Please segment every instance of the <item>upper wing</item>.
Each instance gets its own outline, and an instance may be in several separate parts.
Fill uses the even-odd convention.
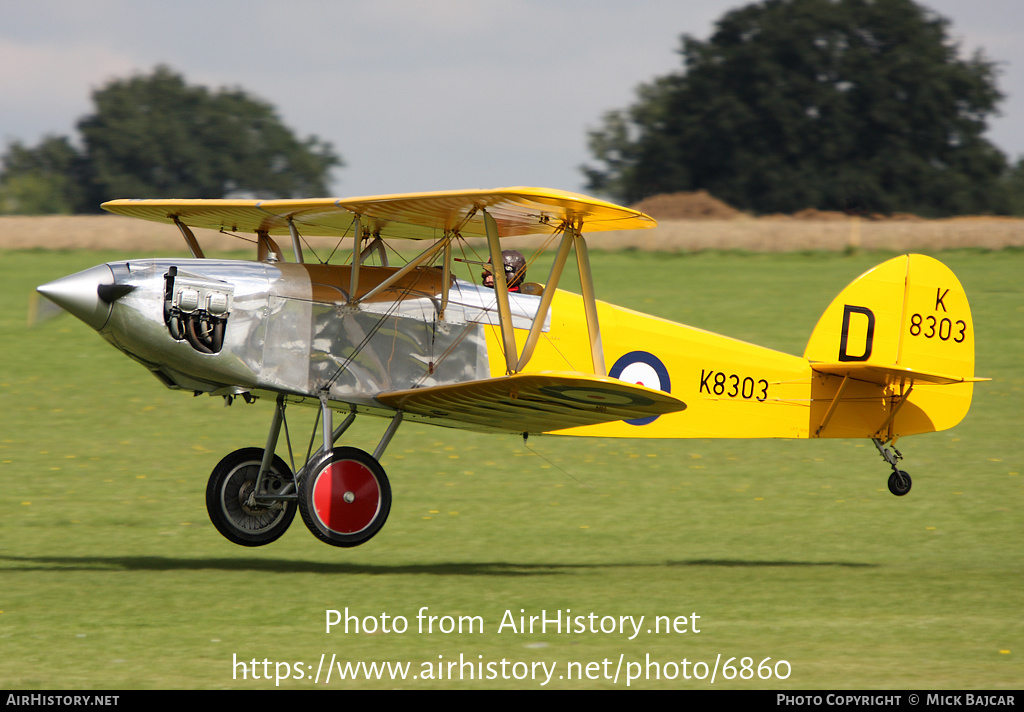
[[[650,228],[657,223],[641,212],[578,194],[541,188],[515,187],[490,190],[449,191],[335,199],[331,198],[299,200],[212,200],[191,199],[113,200],[101,205],[109,212],[171,224],[177,220],[188,226],[218,230],[250,232],[264,231],[271,235],[288,235],[290,219],[301,234],[311,236],[345,236],[351,234],[354,220],[358,215],[363,229],[387,238],[438,239],[451,230],[465,237],[486,237],[482,210],[496,219],[501,237],[553,233],[564,224],[583,224],[586,231],[599,231]]]
[[[684,402],[667,393],[609,378],[571,372],[546,372],[519,374],[458,384],[389,392],[376,396],[380,402],[408,413],[438,420],[465,427],[520,433],[539,433],[620,420],[632,420],[684,410],[686,406]]]

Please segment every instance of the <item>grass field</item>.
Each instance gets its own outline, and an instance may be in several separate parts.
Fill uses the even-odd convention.
[[[0,414],[0,479],[4,491],[0,533],[0,689],[269,688],[311,688],[320,661],[409,663],[406,680],[330,680],[329,688],[539,688],[553,669],[545,689],[627,686],[646,688],[1014,689],[1024,681],[1024,526],[1024,441],[1021,437],[1024,251],[951,251],[937,255],[957,272],[972,302],[978,341],[977,373],[994,379],[977,387],[971,414],[951,431],[899,441],[915,486],[905,499],[886,491],[888,468],[868,441],[630,441],[497,437],[405,424],[383,458],[395,496],[384,531],[364,547],[345,550],[322,545],[297,520],[281,541],[258,550],[234,546],[215,532],[204,509],[205,478],[219,459],[234,448],[263,444],[271,414],[269,402],[223,408],[222,400],[171,391],[70,316],[25,329],[27,298],[36,285],[125,254],[93,252],[7,252],[0,255]],[[823,308],[844,285],[890,254],[662,254],[592,253],[597,289],[609,301],[799,355]],[[583,616],[584,631],[522,632],[518,620],[542,615]],[[377,632],[325,631],[326,610],[346,610]],[[372,450],[386,422],[362,420],[344,442]],[[290,410],[294,439],[304,443],[314,412]],[[619,616],[644,616],[640,634],[618,631]],[[426,607],[434,632],[420,632],[417,613]],[[406,632],[381,633],[383,614],[391,626],[409,623]],[[758,665],[768,658],[771,679],[758,679]]]

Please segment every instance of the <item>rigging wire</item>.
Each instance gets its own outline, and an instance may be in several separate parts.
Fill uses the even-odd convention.
[[[354,218],[350,223],[349,227],[346,230],[339,238],[327,259],[320,264],[329,264],[330,260],[337,251],[344,239],[348,236],[349,232],[358,221]],[[359,240],[362,236],[356,235],[354,239]]]
[[[530,446],[528,440],[528,433],[523,433],[523,442],[524,448],[533,454],[539,457],[555,469],[561,472],[579,484],[579,485],[588,489],[594,489],[594,487],[582,481],[563,468],[553,462],[541,453]]]
[[[252,244],[258,244],[258,241],[254,239],[246,237],[246,236],[229,231],[223,228],[218,231],[221,234],[239,239],[248,242]]]
[[[394,317],[397,310],[403,301],[413,290],[410,286],[401,291],[395,300],[373,325],[361,341],[342,362],[335,373],[324,385],[323,389],[328,389],[336,383],[338,378],[348,369],[355,359],[369,344],[372,339],[379,331],[383,327],[384,323]],[[361,312],[367,314],[372,312]]]

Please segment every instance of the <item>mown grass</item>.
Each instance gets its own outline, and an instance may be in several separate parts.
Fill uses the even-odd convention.
[[[35,285],[125,254],[13,252],[0,255],[0,413],[0,474],[5,504],[0,523],[0,688],[274,688],[275,681],[243,679],[232,661],[302,662],[305,679],[282,681],[281,688],[308,688],[322,653],[339,660],[412,662],[410,677],[442,661],[558,663],[550,688],[625,686],[625,666],[618,679],[563,679],[570,663],[612,661],[595,669],[612,674],[619,661],[678,665],[661,669],[675,678],[636,680],[633,687],[710,688],[710,679],[692,679],[694,663],[745,657],[790,663],[788,680],[715,680],[714,688],[1019,688],[1024,637],[1021,419],[1024,252],[953,251],[938,255],[957,272],[971,299],[977,329],[978,373],[994,380],[977,386],[971,414],[954,430],[900,441],[915,488],[903,499],[886,491],[887,467],[869,443],[850,441],[648,441],[496,437],[404,424],[383,459],[395,493],[385,529],[366,546],[345,550],[321,545],[297,520],[281,541],[261,549],[238,548],[217,535],[204,510],[205,477],[227,451],[263,442],[272,410],[265,400],[253,406],[171,392],[72,317],[25,329],[27,299]],[[656,254],[627,252],[591,255],[599,295],[618,304],[799,354],[817,318],[839,289],[886,254]],[[516,616],[569,610],[573,616],[645,616],[643,631],[633,641],[617,633],[497,632],[507,610]],[[346,609],[360,617],[403,616],[410,622],[406,633],[325,633],[325,609]],[[330,688],[539,687],[536,679],[337,681]],[[419,633],[415,615],[424,606],[434,616],[481,616],[484,632]],[[647,633],[655,616],[695,615],[700,633]],[[386,422],[362,419],[345,442],[372,450]],[[292,437],[304,446],[313,413],[291,409]]]

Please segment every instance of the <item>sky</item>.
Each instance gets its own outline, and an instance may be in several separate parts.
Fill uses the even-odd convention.
[[[0,0],[0,146],[16,139],[31,147],[47,134],[77,137],[76,122],[93,111],[91,93],[112,80],[150,72],[160,63],[171,67],[193,85],[239,88],[276,106],[283,122],[301,138],[313,135],[331,143],[346,165],[333,173],[333,195],[346,196],[528,185],[582,192],[585,181],[579,167],[592,159],[587,148],[587,132],[600,127],[603,114],[635,103],[637,86],[680,68],[680,37],[684,34],[707,40],[717,19],[730,10],[750,3],[739,0],[250,0]],[[1001,115],[991,120],[988,136],[1012,161],[1024,155],[1024,2],[1019,0],[919,0],[951,22],[949,33],[966,57],[980,49],[1000,67]]]

